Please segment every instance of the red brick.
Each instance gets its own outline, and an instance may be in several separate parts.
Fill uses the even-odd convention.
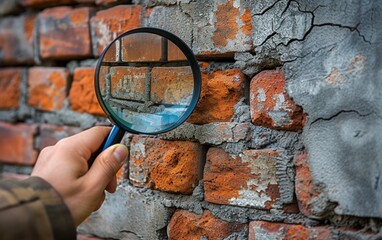
[[[148,71],[148,67],[112,67],[110,71],[112,72],[111,79],[111,96],[115,98],[125,99],[128,100],[141,101],[145,100],[145,84],[146,78]]]
[[[319,196],[319,192],[315,190],[314,182],[312,178],[311,173],[307,159],[307,153],[306,153],[295,156],[294,161],[296,171],[295,180],[295,188],[296,196],[300,210],[304,215],[312,217],[314,215],[312,212],[312,207],[311,203],[315,198]]]
[[[58,67],[34,67],[29,69],[28,84],[28,104],[31,106],[42,110],[49,111],[61,109],[63,107],[63,103],[66,97],[66,91],[69,74],[69,72],[67,69]]]
[[[88,113],[98,115],[105,115],[103,111],[98,102],[95,92],[94,81],[94,77],[95,69],[91,67],[83,67],[79,68],[76,68],[74,72],[73,80],[69,95],[69,100],[72,110],[83,113]]]
[[[190,104],[193,92],[194,86],[194,81],[192,72],[189,67],[157,67],[152,69],[151,76],[151,99],[154,103],[165,104],[182,104],[186,105]]]
[[[168,61],[174,61],[187,60],[186,56],[184,54],[179,47],[172,42],[170,41],[168,41]]]
[[[167,192],[187,194],[191,194],[201,177],[199,172],[201,157],[201,145],[197,143],[184,141],[169,141],[152,138],[135,136],[132,140],[131,145],[130,169],[130,180],[135,186],[144,187],[148,187],[152,189],[156,189]]]
[[[20,87],[21,79],[22,79],[25,72],[25,70],[20,68],[7,68],[3,69],[0,69],[0,108],[3,109],[11,109],[18,108],[19,104],[19,99],[21,94],[20,91]]]
[[[120,57],[121,59],[119,52],[120,54],[120,42],[119,40],[115,42],[110,46],[105,54],[102,59],[103,62],[116,62],[121,60]]]
[[[97,12],[96,16],[91,18],[91,28],[93,48],[94,55],[96,56],[100,55],[104,48],[113,40],[122,33],[132,29],[140,26],[141,22],[141,6],[127,5],[121,5],[109,9]]]
[[[267,70],[260,73],[251,80],[250,89],[250,107],[252,123],[258,125],[270,128],[295,131],[302,129],[305,122],[305,115],[300,107],[295,104],[288,96],[285,90],[285,77],[282,69],[277,69],[275,70]]]
[[[247,227],[246,224],[235,223],[235,222],[232,223],[224,221],[213,216],[209,210],[205,210],[202,215],[198,215],[184,210],[177,210],[172,217],[169,224],[168,229],[169,239],[205,239],[214,240],[223,239],[236,232],[245,232]]]
[[[277,223],[261,221],[252,221],[249,226],[249,234],[248,239],[251,240],[274,239],[287,240],[313,240],[317,239],[324,240],[335,239],[335,237],[328,228],[324,227],[307,227],[300,225]]]
[[[69,7],[57,7],[55,8],[45,9],[39,16],[40,27],[39,28],[39,36],[40,54],[43,59],[66,59],[83,58],[92,56],[90,32],[89,27],[89,20],[92,14],[93,9],[86,7],[73,9]]]
[[[205,200],[212,203],[254,207],[261,209],[269,209],[273,207],[275,202],[280,196],[278,183],[276,177],[276,160],[281,151],[268,149],[260,150],[246,150],[241,155],[237,156],[227,153],[223,150],[218,148],[210,148],[207,154],[207,160],[204,172],[204,180]]]
[[[19,4],[23,6],[24,7],[43,7],[60,5],[73,3],[76,1],[72,0],[19,0]]]
[[[98,74],[99,74],[98,78],[99,76],[98,82],[100,90],[101,96],[106,96],[106,78],[107,78],[110,71],[110,67],[106,66],[101,66]]]
[[[162,54],[163,49],[162,48],[162,37],[158,35],[149,33],[142,33],[138,34],[132,34],[122,38],[121,44],[122,48],[122,61],[141,62],[160,61]]]
[[[40,136],[38,144],[38,149],[41,150],[46,147],[49,146],[55,145],[60,139],[65,138],[71,136],[80,132],[81,130],[80,128],[64,126],[60,126],[44,124],[45,125],[41,125],[39,133],[40,133]]]
[[[37,152],[34,148],[34,137],[37,132],[37,128],[35,125],[17,124],[11,124],[2,122],[0,125],[0,162],[3,162],[13,164],[31,165],[34,164],[37,158]]]
[[[35,16],[31,15],[26,16],[8,17],[0,19],[0,65],[28,64],[34,63],[33,35],[35,24]]]
[[[234,113],[234,105],[238,103],[244,96],[243,83],[245,79],[245,75],[238,69],[229,69],[227,70],[221,70],[210,73],[203,71],[202,74],[202,89],[200,99],[194,111],[188,120],[188,122],[198,124],[204,124],[214,122],[229,122]]]

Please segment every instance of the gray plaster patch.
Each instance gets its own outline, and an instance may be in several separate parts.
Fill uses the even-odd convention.
[[[167,239],[166,232],[166,227],[172,214],[172,210],[164,206],[161,202],[155,201],[142,195],[139,190],[129,186],[122,188],[118,188],[117,194],[108,194],[104,203],[100,209],[91,215],[89,219],[79,226],[79,231],[89,233],[101,237],[121,239]]]
[[[382,123],[380,119],[373,114],[362,116],[355,112],[344,112],[331,119],[323,119],[315,122],[304,135],[308,149],[308,159],[312,172],[312,177],[318,182],[324,183],[326,187],[326,193],[330,201],[338,203],[335,212],[339,214],[373,217],[381,217],[382,213],[382,165],[380,161],[380,146],[382,146],[382,140],[379,136],[382,131]]]
[[[382,19],[382,2],[374,0],[340,1],[323,0],[271,1],[264,0],[254,1],[244,1],[251,8],[252,20],[258,26],[254,30],[255,53],[251,57],[249,53],[237,54],[235,58],[238,64],[246,74],[251,75],[264,68],[271,67],[273,63],[268,59],[283,62],[287,85],[286,90],[295,103],[303,108],[308,117],[303,136],[303,142],[308,151],[308,160],[315,182],[336,206],[335,212],[339,214],[368,217],[382,217],[382,198],[380,186],[382,169],[382,144],[381,139],[382,113],[382,68],[380,64],[382,60],[382,30],[380,26]],[[261,146],[261,138],[257,137],[252,143]],[[265,138],[264,144],[269,143],[269,138]],[[318,208],[313,201],[312,208]],[[316,204],[323,204],[320,200]]]

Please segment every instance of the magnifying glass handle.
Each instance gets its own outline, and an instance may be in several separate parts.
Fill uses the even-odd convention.
[[[112,145],[119,143],[120,143],[124,135],[125,131],[121,129],[121,128],[116,125],[114,125],[111,130],[108,136],[101,147],[101,152]]]
[[[102,144],[100,148],[94,153],[93,154],[91,158],[88,162],[89,164],[89,168],[93,163],[96,157],[103,151],[112,145],[119,143],[120,143],[124,135],[125,131],[116,125],[114,125],[111,130],[109,134]]]

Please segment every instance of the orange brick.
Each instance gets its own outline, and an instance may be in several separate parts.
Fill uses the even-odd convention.
[[[163,104],[179,104],[188,105],[191,101],[192,96],[194,87],[194,83],[192,71],[189,67],[157,67],[153,69],[151,75],[151,100],[156,103]]]
[[[276,177],[276,160],[281,151],[268,149],[260,150],[248,150],[239,156],[230,155],[223,150],[218,148],[210,148],[207,154],[207,160],[204,172],[204,178],[205,200],[212,203],[254,207],[261,209],[271,209],[276,201],[280,197],[279,186]]]
[[[95,69],[90,67],[82,67],[80,68],[76,68],[74,72],[73,80],[69,95],[69,100],[72,110],[83,113],[88,113],[98,115],[105,115],[102,109],[99,104],[95,93],[94,80],[94,75]]]
[[[153,138],[135,136],[132,140],[131,145],[129,173],[130,171],[130,180],[135,186],[144,187],[148,187],[152,189],[156,189],[167,192],[187,194],[191,194],[200,179],[199,168],[201,159],[201,145],[197,143],[184,141],[170,141]]]
[[[8,123],[0,122],[0,162],[12,164],[33,165],[37,158],[37,152],[34,148],[34,137],[37,132],[37,128],[35,125],[17,124],[12,124]]]
[[[96,16],[91,18],[91,28],[93,47],[93,51],[94,55],[99,56],[107,45],[118,36],[122,33],[132,29],[140,26],[141,22],[141,6],[125,5],[122,5],[114,7],[101,11],[97,12]]]
[[[21,79],[22,79],[25,72],[25,70],[20,68],[7,68],[3,69],[0,69],[0,108],[3,109],[11,109],[18,108],[19,104],[19,99],[21,94],[20,91],[20,87]]]
[[[277,69],[275,70],[268,70],[261,72],[251,80],[250,89],[250,107],[252,123],[258,125],[270,128],[288,130],[294,130],[294,131],[302,129],[305,122],[305,115],[300,107],[298,106],[290,99],[285,90],[285,79],[283,69]]]
[[[210,240],[224,239],[235,232],[239,232],[246,231],[246,224],[234,223],[226,222],[213,216],[211,212],[206,209],[201,216],[194,213],[183,210],[177,210],[172,217],[169,224],[168,229],[169,239],[212,239]]]
[[[34,67],[29,69],[28,78],[28,104],[31,106],[42,110],[49,111],[61,109],[63,107],[63,103],[66,97],[66,91],[69,74],[68,70],[64,68],[55,67]]]
[[[245,79],[245,75],[238,69],[229,69],[227,70],[221,70],[210,73],[204,72],[202,74],[202,87],[201,96],[196,108],[188,120],[188,122],[199,124],[204,124],[214,122],[229,122],[234,113],[234,107],[244,95],[243,87],[243,83]]]
[[[40,28],[39,26],[39,36],[40,54],[43,59],[69,59],[89,57],[92,56],[91,43],[89,25],[89,20],[93,10],[94,9],[86,7],[73,9],[69,7],[58,7],[46,9],[39,15]]]

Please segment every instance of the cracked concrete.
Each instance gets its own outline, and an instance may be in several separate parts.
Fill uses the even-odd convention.
[[[335,213],[340,214],[367,217],[382,217],[382,195],[380,178],[382,171],[382,142],[380,136],[382,121],[381,115],[382,105],[382,84],[380,80],[382,76],[380,65],[382,53],[382,32],[379,24],[382,20],[382,2],[370,0],[345,1],[281,0],[269,1],[265,0],[253,1],[248,0],[244,3],[250,7],[253,26],[253,44],[255,48],[253,53],[235,53],[236,64],[251,78],[261,70],[283,65],[287,82],[286,91],[295,103],[303,108],[308,117],[303,134],[303,142],[308,151],[308,160],[316,186],[322,187],[325,200],[336,204]],[[261,145],[261,139],[254,138],[252,146]],[[311,206],[318,209],[322,203],[318,201]]]
[[[278,38],[279,33],[274,34],[262,46],[272,46],[276,51],[284,53],[279,55],[281,60],[288,60],[284,66],[287,84],[287,91],[297,104],[303,107],[308,116],[308,121],[303,133],[304,144],[308,153],[308,162],[311,166],[312,176],[316,184],[322,186],[328,200],[338,205],[334,210],[336,214],[369,217],[382,217],[382,195],[380,178],[382,171],[382,156],[380,135],[382,128],[382,118],[378,116],[382,109],[381,84],[382,71],[380,67],[382,52],[381,36],[382,32],[378,26],[382,19],[381,15],[382,3],[377,1],[364,1],[360,0],[351,2],[339,1],[321,1],[317,4],[313,1],[277,1],[265,12],[281,13],[281,5],[288,6],[277,22],[281,23],[285,22],[286,13],[296,10],[290,17],[294,14],[300,17],[305,14],[311,17],[311,21],[304,22],[309,26],[300,27],[300,31],[296,31],[286,44]],[[283,24],[276,30],[283,32]]]

